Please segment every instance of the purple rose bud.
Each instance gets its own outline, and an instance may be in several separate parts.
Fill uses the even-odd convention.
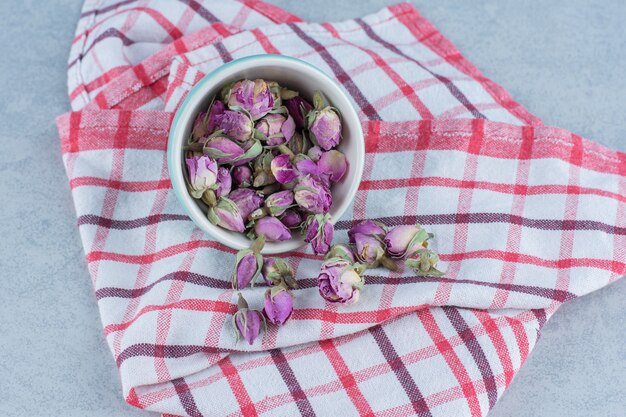
[[[282,224],[277,218],[273,217],[263,217],[255,222],[254,227],[254,231],[257,236],[264,236],[269,241],[281,241],[288,240],[292,238],[291,233],[288,228]]]
[[[385,244],[378,238],[373,236],[362,234],[355,234],[354,236],[356,252],[355,253],[357,260],[369,267],[376,267],[385,254]]]
[[[351,263],[355,263],[355,259],[352,250],[346,245],[341,244],[337,244],[332,246],[327,254],[326,253],[325,259],[338,258],[342,259]]]
[[[268,138],[266,145],[269,146],[276,146],[288,143],[293,137],[295,130],[295,125],[293,120],[290,115],[285,116],[278,113],[273,113],[265,116],[256,123],[256,129],[266,137]]]
[[[217,119],[219,128],[222,129],[227,136],[240,142],[244,142],[248,140],[252,137],[253,129],[253,123],[246,113],[234,111],[224,111]]]
[[[209,221],[215,225],[217,225],[232,231],[243,232],[245,229],[244,222],[240,211],[237,205],[231,200],[225,197],[221,197],[218,201],[216,206],[210,207],[207,214]]]
[[[210,108],[208,113],[206,125],[207,133],[209,135],[213,133],[217,130],[218,124],[217,119],[226,109],[225,105],[219,100],[214,100]]]
[[[245,150],[239,145],[233,141],[223,136],[215,136],[207,141],[204,146],[204,152],[211,157],[216,159],[217,163],[221,165],[226,164],[230,164],[242,158],[245,152]]]
[[[188,171],[189,181],[189,186],[190,194],[195,198],[201,198],[202,194],[208,189],[214,188],[217,180],[218,170],[216,160],[204,155],[185,159]]]
[[[300,179],[294,190],[294,196],[296,203],[304,210],[316,214],[324,214],[329,211],[332,203],[332,197],[330,191],[318,181],[309,176],[307,176]]]
[[[252,212],[260,207],[263,203],[263,198],[257,194],[255,190],[248,188],[239,188],[229,193],[229,198],[235,203],[239,210],[241,215],[242,219],[247,219]]]
[[[315,178],[319,178],[320,171],[317,163],[306,157],[298,155],[296,163],[296,167],[300,176],[306,176],[308,175]]]
[[[253,120],[257,120],[264,116],[272,110],[274,106],[274,99],[269,85],[263,79],[257,79],[253,81],[249,80],[242,80],[235,83],[226,95],[225,100],[230,108],[234,110],[244,109],[249,113]]]
[[[388,254],[394,258],[403,258],[407,256],[410,256],[418,250],[424,248],[429,237],[428,233],[418,225],[400,225],[392,228],[386,235],[383,242],[386,244]]]
[[[313,107],[310,103],[300,96],[295,97],[284,101],[284,104],[295,123],[295,126],[299,129],[304,128],[304,122],[307,115],[313,108]]]
[[[271,162],[271,171],[273,175],[277,182],[284,184],[288,183],[296,179],[298,175],[296,170],[290,161],[289,156],[290,155],[282,154],[273,158]]]
[[[383,239],[387,233],[385,225],[381,223],[371,220],[364,220],[351,228],[348,232],[349,242],[353,244],[355,243],[354,235],[360,234],[377,237]]]
[[[216,197],[218,198],[226,196],[229,194],[232,188],[232,180],[230,172],[227,168],[223,167],[218,168],[217,181],[219,185],[215,192]]]
[[[285,190],[274,193],[267,197],[265,201],[265,205],[269,210],[270,214],[273,216],[279,216],[284,213],[286,209],[290,207],[293,203],[293,192],[290,190]]]
[[[272,172],[271,166],[274,156],[271,151],[266,151],[254,160],[254,174],[253,187],[261,187],[272,184],[276,182],[276,180]]]
[[[252,345],[261,332],[261,326],[266,327],[264,315],[258,311],[249,309],[248,305],[244,298],[239,293],[238,310],[233,316],[233,326],[236,332],[237,340],[242,338]]]
[[[208,134],[207,125],[207,112],[199,112],[195,119],[192,131],[192,140],[196,141],[204,137]]]
[[[303,220],[301,214],[297,210],[293,209],[287,209],[284,213],[280,219],[283,224],[287,227],[291,229],[298,228],[301,226]]]
[[[293,268],[282,258],[265,258],[263,264],[262,271],[262,275],[265,281],[268,286],[274,286],[283,283],[289,287],[294,289],[298,287],[297,282],[294,278]]]
[[[324,255],[329,251],[333,236],[333,226],[330,220],[330,216],[328,215],[317,214],[309,216],[307,223],[305,242],[310,243],[313,251],[317,255]]]
[[[307,154],[312,161],[317,162],[319,161],[323,152],[322,149],[318,146],[313,146],[308,150]]]
[[[329,150],[331,151],[323,152],[317,164],[319,168],[320,172],[327,174],[332,182],[337,182],[341,180],[347,171],[348,163],[344,154],[336,150]]]
[[[262,257],[257,251],[256,253],[250,249],[244,249],[237,253],[235,265],[231,280],[232,287],[236,290],[245,288],[252,283],[260,273],[263,263]]]
[[[239,165],[241,166],[234,167],[232,173],[232,177],[235,184],[239,187],[248,187],[252,185],[252,172],[251,168],[246,165]]]
[[[311,112],[309,116],[309,132],[314,143],[324,150],[329,150],[338,145],[341,139],[341,131],[342,129],[340,117],[334,109],[330,107],[327,107],[319,111]]]
[[[281,326],[290,318],[293,311],[293,298],[291,293],[284,285],[278,285],[267,290],[265,294],[264,313],[268,320],[272,323]]]
[[[318,284],[320,295],[329,302],[336,303],[342,303],[348,305],[353,304],[358,301],[361,290],[364,284],[364,281],[360,274],[361,268],[359,264],[353,264],[345,259],[337,258],[330,258],[323,262],[318,279]]]

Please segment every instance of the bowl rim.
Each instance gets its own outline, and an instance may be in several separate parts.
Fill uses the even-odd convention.
[[[344,214],[354,199],[362,178],[365,160],[365,141],[361,123],[358,114],[343,88],[338,82],[314,65],[294,57],[276,54],[258,54],[239,58],[224,64],[208,73],[195,85],[190,89],[187,95],[176,111],[169,130],[166,156],[170,181],[176,198],[186,214],[194,223],[198,227],[211,238],[226,246],[236,250],[246,248],[235,242],[224,239],[211,233],[210,227],[218,228],[218,226],[202,221],[207,216],[198,217],[188,204],[194,203],[185,186],[180,185],[178,181],[179,177],[177,173],[181,173],[184,181],[183,164],[176,162],[181,154],[177,152],[174,146],[178,136],[183,136],[181,131],[182,117],[190,104],[197,94],[201,93],[205,85],[221,74],[237,66],[242,66],[241,70],[245,70],[265,61],[272,64],[282,61],[298,66],[303,66],[329,81],[346,100],[352,113],[351,118],[358,122],[349,126],[355,129],[357,161],[350,161],[350,169],[355,169],[355,180],[350,184],[345,200],[330,220],[333,224]],[[269,255],[283,253],[297,249],[305,244],[302,240],[293,239],[288,241],[278,242],[267,242],[261,253]],[[286,249],[280,249],[281,246],[291,246]],[[341,109],[344,115],[345,110]]]

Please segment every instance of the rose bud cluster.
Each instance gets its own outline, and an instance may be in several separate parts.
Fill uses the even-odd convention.
[[[189,194],[206,206],[208,219],[214,224],[229,230],[246,234],[252,240],[262,235],[267,242],[291,240],[295,229],[307,234],[316,254],[324,254],[328,249],[332,236],[332,224],[326,220],[314,227],[307,219],[313,215],[327,215],[332,205],[331,186],[343,179],[349,167],[346,156],[336,148],[341,142],[342,124],[339,112],[326,102],[321,92],[315,92],[311,101],[274,81],[259,79],[252,80],[242,79],[224,86],[207,109],[197,113],[186,149],[185,161]],[[314,232],[316,226],[321,233]]]
[[[268,321],[276,325],[283,326],[290,317],[293,311],[293,296],[291,290],[298,287],[292,268],[283,258],[266,258],[263,263],[262,274],[266,284],[270,287],[265,293],[264,300],[264,307],[263,312]]]
[[[369,268],[373,268],[377,267],[381,264],[391,270],[397,270],[397,265],[386,255],[386,246],[384,239],[387,234],[387,229],[384,224],[371,220],[366,220],[357,224],[348,231],[349,242],[353,246],[356,259],[365,265]]]
[[[428,247],[428,240],[434,236],[418,225],[398,225],[388,231],[384,224],[370,220],[365,220],[352,227],[348,234],[350,242],[357,260],[370,268],[375,268],[381,264],[391,270],[396,270],[397,266],[394,260],[402,259],[406,260],[405,265],[414,270],[419,275],[442,275],[442,272],[436,269],[436,265],[439,260],[438,255]]]

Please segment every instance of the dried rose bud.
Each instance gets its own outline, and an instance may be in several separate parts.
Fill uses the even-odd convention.
[[[323,152],[321,148],[317,145],[312,147],[308,150],[307,154],[310,159],[315,162],[318,162]]]
[[[324,107],[324,99],[319,91],[314,93],[314,109],[307,114],[305,123],[310,135],[312,142],[324,150],[329,150],[338,145],[341,139],[342,124],[338,112],[335,108],[328,106]]]
[[[363,268],[360,264],[354,264],[344,259],[338,258],[330,258],[323,262],[318,278],[318,284],[320,295],[329,302],[336,303],[342,303],[348,305],[353,304],[358,301],[361,289],[363,288],[364,280],[361,275]]]
[[[276,181],[282,184],[288,183],[296,179],[298,175],[297,171],[293,165],[290,160],[289,155],[284,154],[274,157],[271,163],[271,170],[272,174]]]
[[[316,214],[324,214],[329,211],[332,203],[332,196],[329,190],[319,182],[309,176],[305,176],[299,180],[298,184],[294,187],[294,196],[296,203],[304,210]]]
[[[299,175],[304,177],[308,175],[314,178],[319,179],[320,170],[317,163],[308,158],[308,156],[302,154],[298,154],[295,159],[295,164]]]
[[[279,216],[285,212],[293,203],[293,192],[290,190],[284,190],[272,194],[267,197],[265,201],[265,206],[269,211],[272,216]]]
[[[384,239],[387,249],[388,254],[393,258],[403,258],[407,256],[410,256],[418,250],[426,247],[427,241],[429,237],[428,233],[418,225],[400,225],[392,228],[386,235]]]
[[[314,179],[321,183],[326,188],[330,187],[330,173],[325,172],[320,169],[319,163],[313,162],[307,155],[299,154],[294,158],[294,162],[300,178],[301,177],[309,176]]]
[[[196,141],[204,137],[208,134],[207,124],[207,120],[208,112],[199,112],[195,119],[192,131],[191,137],[192,141]]]
[[[223,167],[218,168],[217,180],[218,186],[215,192],[216,197],[218,198],[226,196],[229,194],[232,188],[232,180],[230,172],[227,168]]]
[[[276,146],[288,143],[293,137],[295,130],[295,125],[293,120],[290,115],[285,116],[279,113],[272,113],[267,115],[258,121],[254,127],[267,138],[266,146]]]
[[[296,131],[291,139],[288,143],[288,147],[294,155],[301,154],[306,154],[308,151],[311,145],[310,143],[303,135]]]
[[[272,170],[272,166],[274,155],[269,151],[264,151],[254,162],[254,174],[253,187],[260,187],[271,184],[275,183],[276,179],[273,174]]]
[[[347,171],[348,163],[344,154],[336,150],[330,150],[322,153],[318,162],[317,162],[320,172],[327,174],[332,182],[337,182],[341,180]]]
[[[263,264],[261,273],[267,285],[272,286],[277,285],[284,282],[286,284],[291,288],[297,288],[297,283],[294,278],[293,270],[287,261],[282,258],[265,258]]]
[[[233,316],[233,325],[237,339],[238,340],[242,338],[252,345],[261,332],[261,329],[266,327],[265,319],[262,313],[258,311],[249,309],[248,304],[239,292],[238,311]]]
[[[290,291],[283,285],[277,285],[267,290],[265,294],[264,310],[263,310],[266,317],[270,322],[279,326],[283,325],[291,317],[293,310],[293,297]]]
[[[253,123],[249,116],[243,112],[231,111],[224,111],[217,119],[219,128],[222,129],[227,136],[240,142],[244,142],[248,140],[252,137],[253,129]]]
[[[281,222],[287,227],[291,229],[298,228],[301,226],[303,219],[301,214],[297,210],[293,209],[288,209],[280,218]]]
[[[324,150],[329,150],[338,145],[341,139],[341,121],[336,111],[329,107],[328,107],[316,113],[314,118],[312,118],[308,128],[313,142],[319,146]]]
[[[431,276],[440,276],[444,275],[444,272],[437,270],[436,266],[439,261],[438,255],[434,251],[424,248],[418,250],[405,262],[406,266],[414,270],[416,275]]]
[[[206,190],[214,188],[217,180],[218,170],[218,166],[216,162],[213,158],[206,156],[197,156],[185,159],[188,171],[189,181],[189,191],[192,197],[199,199]]]
[[[242,144],[245,153],[241,156],[235,159],[232,163],[233,166],[238,166],[247,164],[257,158],[261,154],[263,150],[263,146],[260,141],[256,140],[250,140]]]
[[[277,218],[271,217],[264,217],[254,222],[254,231],[257,236],[265,236],[267,241],[281,241],[288,240],[292,238],[291,233]]]
[[[239,165],[241,166],[234,167],[232,173],[232,178],[235,184],[239,187],[248,187],[252,185],[252,172],[251,168],[246,165]]]
[[[384,224],[371,220],[365,220],[355,225],[348,231],[349,241],[353,246],[355,255],[359,262],[363,263],[369,268],[375,268],[380,264],[393,271],[397,270],[397,266],[395,262],[387,257],[386,252],[386,246],[384,242],[384,238],[386,234],[386,228]]]
[[[386,226],[379,222],[371,220],[365,220],[355,225],[348,231],[348,235],[350,243],[354,244],[355,242],[354,236],[357,234],[360,234],[377,237],[383,239],[387,233]]]
[[[237,205],[231,200],[225,197],[223,197],[218,200],[216,205],[209,208],[207,215],[209,220],[212,223],[232,231],[242,232],[245,230],[244,221]]]
[[[238,144],[226,137],[222,136],[215,136],[210,138],[204,145],[204,153],[209,156],[216,159],[217,163],[221,165],[226,164],[231,164],[244,156],[245,150]]]
[[[373,236],[362,234],[354,234],[355,246],[355,255],[359,262],[363,263],[368,267],[373,268],[378,266],[381,260],[385,255],[385,243],[380,239]]]
[[[209,109],[207,117],[206,124],[207,134],[209,135],[213,133],[217,130],[218,126],[217,118],[226,110],[225,104],[218,100],[214,100]]]
[[[243,249],[237,252],[234,269],[231,278],[231,282],[232,288],[236,290],[245,288],[252,283],[254,286],[254,281],[261,272],[263,265],[263,259],[260,253],[264,244],[264,238],[259,236],[253,243],[249,249]]]
[[[304,128],[305,120],[306,115],[314,108],[310,103],[300,96],[295,97],[284,101],[285,108],[286,106],[289,113],[293,119],[297,128],[301,129]]]
[[[229,199],[233,201],[239,209],[241,216],[244,220],[248,218],[252,212],[260,207],[263,203],[263,198],[257,194],[255,190],[248,188],[239,188],[232,191],[229,195]]]
[[[329,251],[333,236],[333,225],[330,221],[330,215],[326,214],[318,214],[316,215],[312,215],[308,217],[306,225],[307,229],[306,228],[305,242],[310,243],[313,251],[317,255],[324,255]]]
[[[352,250],[346,245],[340,244],[336,244],[330,247],[330,251],[326,254],[325,259],[338,258],[345,260],[351,263],[355,263],[355,259]]]
[[[253,120],[258,120],[270,112],[274,107],[274,98],[269,86],[263,79],[257,79],[253,81],[249,80],[241,80],[232,85],[229,91],[225,91],[224,100],[228,105],[231,110],[238,110],[242,109],[248,112]]]

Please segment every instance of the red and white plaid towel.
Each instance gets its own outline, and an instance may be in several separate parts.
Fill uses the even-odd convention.
[[[558,128],[546,127],[467,61],[447,40],[409,4],[395,5],[371,16],[339,23],[310,24],[260,1],[104,1],[87,1],[70,58],[70,94],[74,111],[58,118],[62,149],[78,217],[78,222],[107,340],[119,367],[125,397],[129,404],[168,415],[191,416],[483,416],[491,409],[533,348],[542,325],[562,303],[608,284],[626,272],[626,156]],[[336,242],[347,241],[346,231],[356,219],[377,219],[389,225],[421,222],[436,234],[436,245],[447,270],[445,277],[415,277],[408,271],[368,270],[362,300],[354,306],[329,305],[317,294],[316,277],[321,261],[307,249],[287,254],[300,282],[292,320],[280,329],[273,327],[253,346],[235,342],[229,319],[237,305],[228,280],[235,253],[204,234],[185,216],[172,192],[166,168],[166,141],[173,111],[201,75],[231,59],[264,52],[290,55],[311,62],[343,84],[363,120],[367,152],[364,175],[353,205],[336,225]],[[245,290],[252,307],[262,305],[263,288]]]

